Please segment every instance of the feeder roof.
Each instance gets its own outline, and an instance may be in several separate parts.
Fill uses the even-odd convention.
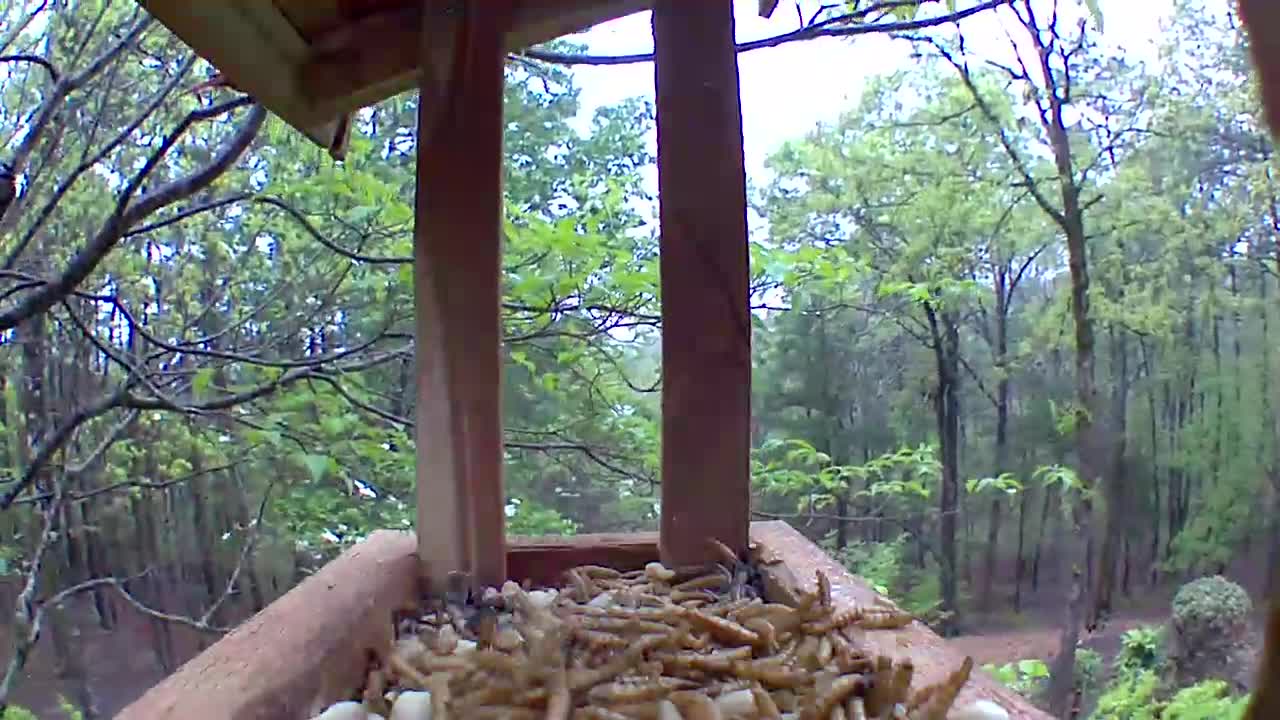
[[[341,142],[348,114],[415,86],[423,46],[437,47],[444,61],[458,18],[442,8],[462,1],[431,3],[441,9],[430,22],[424,22],[424,0],[140,0],[144,8],[220,72],[227,83],[248,94],[318,144],[332,149]],[[606,21],[649,8],[653,0],[512,0],[508,47],[515,50],[580,31]]]

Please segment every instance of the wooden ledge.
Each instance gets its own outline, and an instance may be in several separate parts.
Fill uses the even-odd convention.
[[[392,639],[392,614],[399,608],[416,605],[421,592],[415,535],[407,532],[379,531],[331,562],[169,676],[120,713],[117,720],[299,720],[310,717],[363,682],[368,653],[388,647]],[[510,577],[545,583],[554,582],[565,569],[592,562],[622,569],[637,569],[658,558],[657,533],[511,538],[507,554]]]
[[[850,573],[814,544],[785,522],[754,522],[751,527],[751,539],[783,561],[766,569],[766,593],[799,589],[810,592],[816,588],[816,572],[821,570],[831,582],[833,599],[837,607],[870,606],[882,598],[864,581]],[[870,653],[911,658],[915,666],[914,685],[938,682],[962,664],[964,656],[921,622],[900,629],[867,631],[859,638]],[[1050,715],[1036,708],[1026,699],[1002,685],[986,672],[976,668],[957,700],[957,707],[981,699],[993,701],[1005,708],[1013,720],[1052,720]]]
[[[415,536],[406,532],[380,531],[346,552],[173,673],[118,715],[118,720],[303,720],[362,684],[368,653],[387,647],[392,640],[392,615],[399,608],[415,605],[421,593]],[[658,558],[657,533],[543,538],[513,538],[508,545],[508,569],[512,578],[528,578],[540,583],[555,581],[561,571],[582,564],[598,564],[632,570]],[[752,523],[750,537],[783,562],[768,567],[765,578],[773,593],[814,589],[817,570],[822,570],[831,581],[835,602],[845,607],[871,605],[879,595],[784,522]],[[902,629],[869,631],[862,637],[869,651],[913,659],[919,683],[939,680],[962,663],[964,657],[924,625],[917,623]],[[1050,720],[1046,714],[977,669],[959,698],[963,704],[985,697],[1004,706],[1015,720]]]
[[[404,532],[380,531],[331,562],[163,680],[117,716],[118,720],[288,720],[309,718],[318,705],[348,692],[364,680],[367,652],[387,647],[393,639],[391,616],[396,609],[417,599],[419,587],[414,535]]]

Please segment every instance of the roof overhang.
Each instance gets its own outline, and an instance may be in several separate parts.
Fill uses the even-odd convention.
[[[198,54],[215,66],[228,82],[249,95],[318,144],[333,149],[344,141],[350,113],[416,86],[424,47],[439,48],[439,62],[446,62],[458,21],[445,14],[429,23],[424,22],[424,0],[140,0],[144,8]],[[600,23],[650,8],[653,0],[513,0],[508,45],[513,51],[581,31]]]

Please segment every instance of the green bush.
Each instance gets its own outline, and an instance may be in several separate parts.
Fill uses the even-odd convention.
[[[1123,676],[1135,676],[1143,670],[1154,670],[1162,664],[1165,651],[1165,632],[1162,626],[1143,626],[1126,631],[1122,637],[1120,651],[1115,660],[1115,666],[1117,673]]]
[[[1200,578],[1185,585],[1177,591],[1173,601],[1172,612],[1175,625],[1181,628],[1203,628],[1226,632],[1245,622],[1252,609],[1252,603],[1246,591],[1239,585],[1220,576]]]
[[[1085,695],[1091,695],[1100,689],[1103,671],[1103,660],[1100,653],[1090,648],[1078,647],[1075,658],[1075,676],[1074,680],[1076,688]]]
[[[32,712],[21,707],[11,705],[6,710],[0,720],[39,720],[39,718]]]
[[[834,551],[834,531],[823,543],[826,549],[834,554],[841,563],[854,574],[862,578],[882,595],[896,599],[899,594],[903,563],[902,557],[904,538],[900,537],[892,541],[883,543],[855,542],[849,543],[839,551]]]
[[[1110,686],[1100,699],[1092,717],[1098,720],[1240,720],[1248,702],[1248,696],[1231,697],[1227,682],[1211,679],[1183,689],[1166,702],[1158,701],[1159,680],[1155,672],[1146,669],[1135,676],[1122,677]]]
[[[984,665],[983,669],[989,672],[1000,682],[1007,687],[1025,696],[1031,696],[1039,693],[1050,674],[1049,668],[1044,661],[1037,659],[1026,659],[997,666],[993,664]]]
[[[1159,716],[1160,720],[1238,720],[1242,717],[1249,699],[1248,696],[1230,697],[1228,684],[1220,680],[1209,680],[1180,690],[1168,703]]]
[[[1141,671],[1135,676],[1122,676],[1109,686],[1100,698],[1092,717],[1098,720],[1156,720],[1155,698],[1159,685],[1158,677],[1151,671]]]

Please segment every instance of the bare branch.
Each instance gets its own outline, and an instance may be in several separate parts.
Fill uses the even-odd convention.
[[[0,331],[14,327],[34,315],[44,312],[72,291],[95,270],[104,257],[113,249],[128,229],[155,211],[195,193],[211,184],[234,164],[256,136],[266,116],[266,110],[260,105],[254,105],[240,130],[234,134],[208,165],[187,176],[167,183],[131,202],[132,197],[143,181],[189,127],[197,121],[214,117],[251,102],[247,99],[239,99],[222,105],[195,111],[189,114],[166,139],[118,199],[116,208],[92,240],[71,259],[62,274],[25,298],[15,307],[0,314]]]
[[[168,99],[170,94],[180,83],[195,61],[195,55],[191,53],[178,71],[151,99],[131,123],[124,128],[91,157],[87,158],[66,177],[59,184],[25,232],[22,238],[6,257],[2,266],[5,270],[13,268],[19,258],[53,213],[66,194],[80,177],[103,160],[131,135]]]
[[[228,579],[225,589],[215,601],[204,612],[198,622],[202,625],[208,625],[214,618],[217,612],[234,591],[246,561],[254,550],[271,494],[274,488],[274,481],[269,481],[264,492],[255,517],[248,529],[249,533],[245,540],[235,566]]]
[[[1013,0],[987,0],[966,9],[936,17],[905,21],[864,23],[842,26],[838,23],[854,20],[876,9],[886,10],[896,6],[915,4],[895,2],[879,3],[854,15],[847,15],[812,24],[794,31],[771,37],[736,44],[737,52],[741,53],[766,48],[775,47],[794,42],[826,37],[847,37],[876,33],[908,32],[957,22],[982,12],[1010,4]],[[654,53],[644,53],[610,56],[564,53],[534,49],[521,51],[518,55],[530,59],[562,65],[592,65],[597,66],[630,64],[650,62],[654,59]]]
[[[53,64],[43,57],[27,54],[16,54],[14,55],[0,55],[0,63],[27,63],[39,65],[47,71],[53,82],[57,83],[60,78],[60,74]]]
[[[62,508],[59,485],[54,486],[55,499],[44,508],[41,534],[28,569],[23,589],[16,600],[12,635],[14,646],[4,677],[0,682],[0,717],[5,714],[9,696],[19,678],[23,673],[27,659],[38,639],[43,621],[43,607],[36,602],[44,559],[57,536],[56,527]]]

